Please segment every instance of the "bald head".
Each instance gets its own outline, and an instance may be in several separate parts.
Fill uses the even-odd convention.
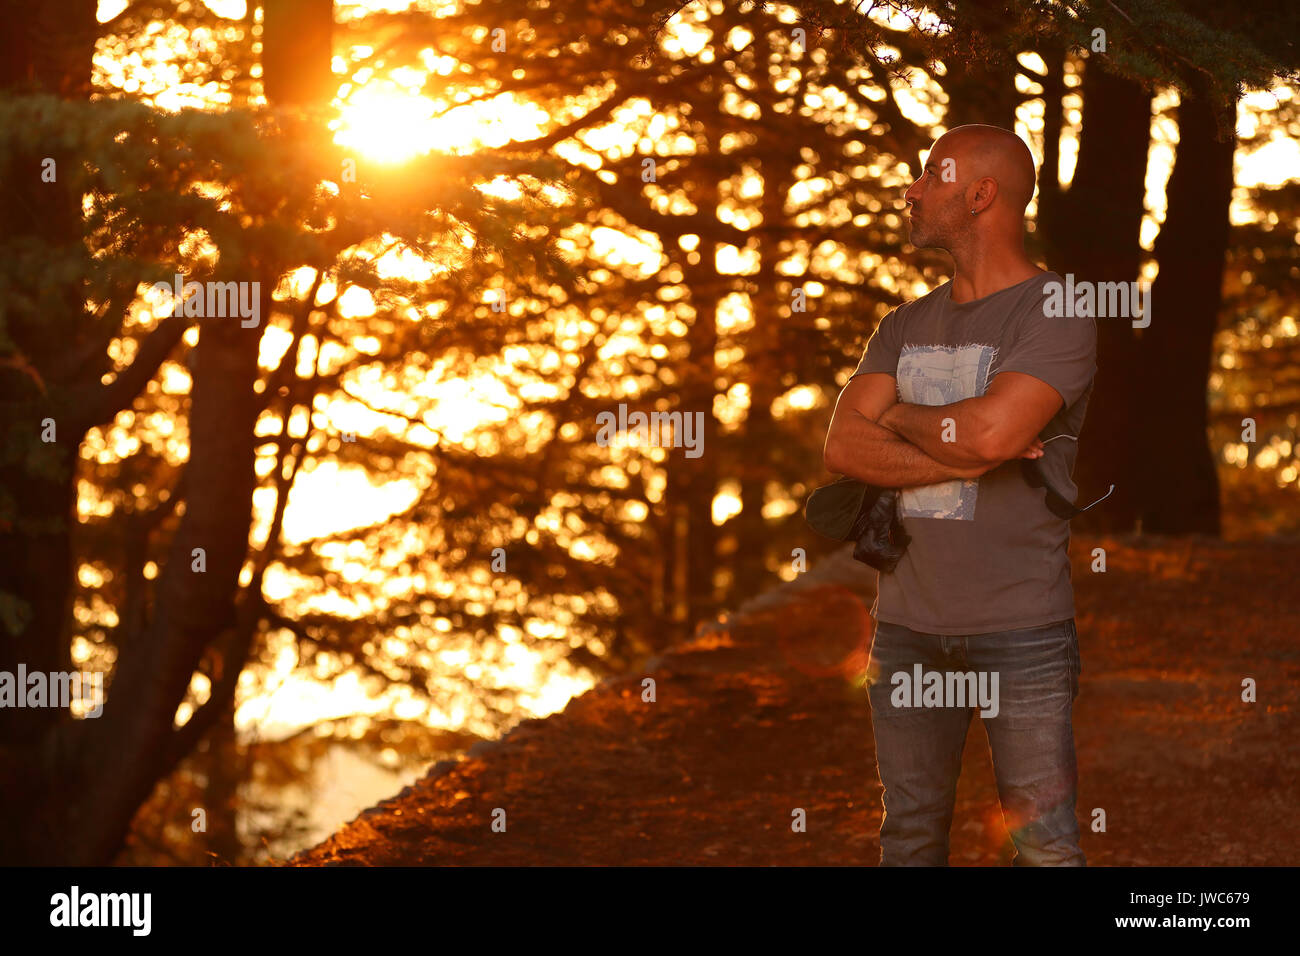
[[[1036,181],[1034,161],[1027,144],[1011,131],[990,125],[971,124],[957,127],[944,134],[935,144],[934,151],[954,159],[959,181],[968,182],[991,177],[997,184],[997,193],[1013,211],[1022,214],[1033,195]]]

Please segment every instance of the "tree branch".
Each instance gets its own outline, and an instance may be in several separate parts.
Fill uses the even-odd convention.
[[[120,371],[112,382],[106,385],[98,383],[81,385],[71,390],[75,401],[75,434],[81,435],[88,428],[109,423],[117,413],[131,404],[175,347],[191,324],[191,318],[183,316],[171,316],[162,321],[143,341],[132,364]]]

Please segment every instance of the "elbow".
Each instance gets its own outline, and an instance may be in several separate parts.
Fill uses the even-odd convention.
[[[971,444],[970,453],[981,463],[992,467],[1018,456],[1027,443],[1023,443],[1018,447],[1011,447],[1016,444],[1015,437],[995,428],[985,428],[980,430]]]
[[[841,444],[833,432],[827,436],[823,451],[823,460],[824,468],[829,472],[842,474],[840,457],[842,449]]]
[[[843,430],[832,427],[828,432],[823,451],[823,465],[828,472],[847,476],[849,468],[853,467],[853,459],[860,456],[853,456],[850,442]]]

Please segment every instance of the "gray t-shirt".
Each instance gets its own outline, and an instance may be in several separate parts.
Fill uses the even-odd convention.
[[[1048,511],[1044,489],[1029,487],[1015,458],[975,479],[959,479],[903,490],[899,497],[900,518],[913,540],[893,574],[880,574],[877,601],[871,612],[877,619],[931,634],[975,634],[1032,627],[1075,616],[1068,555],[1069,523]],[[871,337],[854,376],[875,371],[895,375],[900,402],[940,406],[983,394],[989,382],[1003,370],[1032,375],[1057,389],[1065,405],[1039,437],[1064,433],[1078,437],[1096,369],[1096,324],[1092,318],[1044,316],[1045,283],[1063,281],[1055,272],[1045,272],[982,298],[957,305],[950,301],[951,281],[887,314]],[[1072,501],[1078,493],[1069,477],[1077,454],[1077,441],[1062,437],[1044,445],[1044,466],[1060,477],[1057,488]]]

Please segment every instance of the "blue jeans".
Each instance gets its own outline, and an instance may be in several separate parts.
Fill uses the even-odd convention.
[[[878,622],[868,665],[868,684],[877,759],[883,791],[884,815],[880,831],[881,865],[948,865],[949,835],[965,740],[972,715],[979,709],[989,741],[1002,813],[1016,849],[1013,865],[1085,866],[1075,814],[1077,775],[1071,717],[1081,666],[1075,622],[1073,618],[1037,627],[970,635],[940,635],[916,632],[897,624]],[[926,705],[915,685],[936,689]],[[986,693],[974,693],[975,674]],[[958,671],[967,675],[964,684],[955,677]]]

